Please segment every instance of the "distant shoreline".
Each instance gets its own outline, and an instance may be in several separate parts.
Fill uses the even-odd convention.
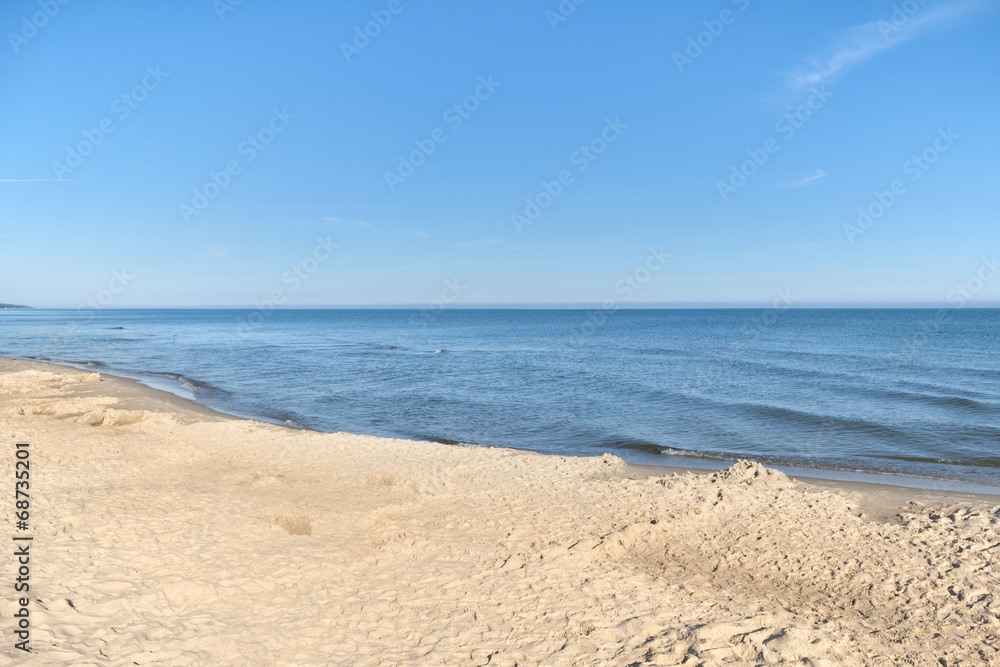
[[[0,304],[0,309],[29,309],[41,311],[108,312],[152,311],[169,312],[206,311],[253,311],[259,309],[252,305],[193,306],[137,306],[94,310],[69,307],[38,307]],[[666,304],[654,303],[628,303],[616,305],[615,311],[757,311],[770,309],[768,304],[726,303]],[[448,311],[581,311],[600,310],[604,306],[600,303],[569,303],[537,304],[500,303],[496,304],[452,304],[448,306]],[[812,304],[797,304],[792,311],[923,311],[956,310],[952,304]],[[392,304],[360,305],[350,304],[346,305],[305,305],[276,307],[277,311],[411,311],[426,308],[426,304]],[[967,311],[987,311],[1000,310],[1000,304],[986,303],[981,305],[968,304],[961,309]]]

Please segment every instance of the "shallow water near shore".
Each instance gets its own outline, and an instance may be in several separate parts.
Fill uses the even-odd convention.
[[[771,465],[904,475],[996,485],[1000,483],[1000,315],[996,310],[629,310],[613,312],[570,310],[289,310],[268,312],[229,310],[0,311],[0,355],[51,360],[129,377],[188,396],[218,410],[312,429],[517,448],[557,454],[592,455],[609,451],[637,464],[693,465],[751,457]]]

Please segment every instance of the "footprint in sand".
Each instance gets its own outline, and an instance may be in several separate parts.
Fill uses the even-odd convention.
[[[290,515],[286,516],[280,516],[272,518],[272,523],[285,529],[289,534],[294,535],[308,536],[313,534],[311,521],[306,517],[299,515]]]

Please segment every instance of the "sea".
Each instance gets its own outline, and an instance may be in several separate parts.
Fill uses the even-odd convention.
[[[969,484],[1000,485],[1000,309],[662,309],[605,310],[593,309],[129,310],[0,310],[0,356],[46,360],[140,380],[227,413],[323,432],[348,432],[466,446],[503,447],[576,457],[611,453],[637,464],[719,468],[746,457],[801,475],[975,491]]]

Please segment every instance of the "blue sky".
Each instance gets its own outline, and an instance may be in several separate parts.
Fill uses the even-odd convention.
[[[1000,152],[1000,10],[996,1],[820,2],[715,1],[706,3],[526,1],[478,3],[455,0],[275,3],[186,0],[161,4],[15,0],[0,8],[0,88],[5,103],[0,108],[0,301],[72,309],[113,287],[109,306],[249,306],[277,293],[285,306],[428,304],[445,292],[455,304],[566,303],[771,304],[779,290],[806,304],[945,304],[958,285],[974,284],[966,305],[1000,305],[1000,283],[982,266],[1000,252],[1000,200],[996,157]],[[645,271],[651,250],[671,256],[657,271]],[[638,271],[635,290],[615,289]]]

